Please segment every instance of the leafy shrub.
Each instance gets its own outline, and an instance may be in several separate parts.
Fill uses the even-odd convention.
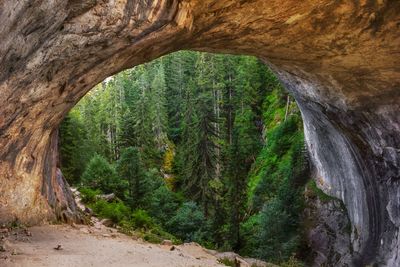
[[[175,215],[177,210],[179,206],[179,202],[178,198],[175,193],[171,191],[164,185],[156,189],[151,196],[149,203],[149,213],[159,222],[164,225],[170,219]]]
[[[95,190],[88,188],[82,188],[78,191],[80,191],[83,204],[84,203],[94,203],[96,200],[96,196],[102,193],[100,190]]]
[[[202,232],[205,232],[206,221],[203,214],[199,209],[195,202],[186,202],[179,208],[175,216],[170,219],[167,223],[167,229],[179,238],[187,242],[195,241],[201,243],[201,238],[203,238]]]
[[[257,256],[269,261],[278,262],[288,260],[291,255],[299,248],[300,242],[300,236],[298,232],[299,219],[298,216],[299,210],[292,211],[286,204],[285,201],[277,198],[275,198],[265,206],[261,214],[261,230],[259,234]],[[297,205],[294,201],[293,206]]]
[[[258,213],[249,217],[248,219],[241,224],[240,229],[240,234],[242,237],[242,247],[240,251],[240,255],[245,255],[254,256],[254,248],[258,247],[257,241],[259,233],[260,233],[261,215],[262,214]]]
[[[98,189],[107,194],[110,193],[114,193],[120,198],[124,198],[124,189],[126,185],[124,181],[118,177],[114,167],[108,163],[106,159],[99,155],[95,155],[90,161],[85,171],[82,176],[82,181],[84,185],[94,189]]]
[[[131,220],[132,224],[135,228],[150,229],[154,227],[155,225],[152,218],[148,215],[148,213],[144,210],[139,209],[139,210],[134,211],[131,217]]]
[[[161,237],[157,235],[150,232],[146,232],[143,236],[143,239],[148,242],[156,244],[160,244],[164,239]]]
[[[222,258],[224,259],[219,259],[218,262],[226,266],[236,267],[236,263],[232,260],[231,260],[228,258]]]
[[[165,231],[158,225],[154,225],[151,229],[146,231],[143,236],[143,237],[146,241],[146,238],[152,241],[148,241],[150,242],[155,243],[159,243],[164,240],[170,240],[174,243],[172,244],[181,244],[182,242],[177,238],[173,235]]]
[[[123,202],[119,201],[110,203],[104,200],[99,200],[96,202],[91,206],[95,214],[97,214],[99,217],[111,219],[115,224],[117,224],[124,220],[128,219],[130,215],[130,210]]]

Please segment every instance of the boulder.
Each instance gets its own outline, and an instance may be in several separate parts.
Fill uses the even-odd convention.
[[[114,225],[113,221],[109,219],[103,219],[99,222],[102,224],[107,227],[113,227]]]

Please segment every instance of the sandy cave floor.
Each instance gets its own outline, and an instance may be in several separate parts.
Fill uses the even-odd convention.
[[[0,267],[84,267],[91,266],[124,267],[128,266],[147,267],[204,267],[225,266],[218,263],[216,257],[208,253],[199,245],[191,243],[178,246],[171,252],[171,245],[156,245],[133,239],[132,237],[119,233],[115,229],[104,227],[59,225],[47,225],[25,229],[14,230],[10,232],[0,233],[0,237],[3,236],[3,250],[0,254]],[[53,249],[61,244],[61,250]]]

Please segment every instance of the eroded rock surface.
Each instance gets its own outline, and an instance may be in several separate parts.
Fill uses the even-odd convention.
[[[313,194],[312,190],[309,187],[306,192],[306,200],[307,206],[304,211],[304,219],[303,223],[306,229],[306,233],[311,252],[308,260],[314,267],[325,266],[352,266],[354,257],[355,257],[351,242],[351,225],[346,208],[341,200],[331,197],[325,196],[325,199],[321,199],[318,195]]]
[[[52,138],[62,118],[88,90],[108,76],[130,67],[143,63],[170,52],[183,49],[256,55],[269,64],[296,98],[303,114],[307,141],[316,169],[318,185],[327,193],[341,199],[346,205],[351,223],[351,244],[356,256],[351,261],[356,265],[376,264],[394,266],[400,266],[399,210],[400,150],[400,2],[391,0],[332,1],[328,0],[251,0],[247,1],[213,0],[93,0],[15,1],[0,1],[0,221],[18,220],[32,224],[54,217],[59,206],[54,204],[54,192],[57,192],[56,163],[52,149]]]

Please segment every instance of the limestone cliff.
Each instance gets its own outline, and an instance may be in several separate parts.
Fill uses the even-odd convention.
[[[53,185],[45,181],[54,180],[56,164],[52,155],[52,135],[65,114],[90,89],[109,75],[176,50],[183,49],[256,55],[269,64],[296,98],[303,115],[308,146],[316,168],[318,185],[327,193],[341,199],[346,205],[351,223],[351,242],[354,255],[352,262],[356,265],[374,263],[391,266],[400,266],[400,199],[400,115],[400,2],[393,0],[332,1],[328,0],[250,0],[246,1],[232,0],[89,0],[19,1],[5,0],[0,3],[0,221],[18,220],[33,223],[53,216],[58,209],[52,200]]]

